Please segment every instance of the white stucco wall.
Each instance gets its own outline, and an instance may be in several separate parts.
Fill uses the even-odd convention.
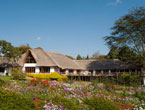
[[[96,74],[96,71],[94,69],[93,71],[93,76],[97,75]]]
[[[24,69],[27,67],[35,67],[35,73],[38,74],[40,73],[40,68],[36,66],[36,63],[25,63],[22,69],[23,72],[27,71]],[[58,72],[59,74],[60,70],[58,67],[50,67],[50,73],[54,72]]]
[[[145,85],[145,77],[143,77],[143,85]]]
[[[75,76],[77,73],[77,71],[75,70],[73,72]]]
[[[39,67],[35,67],[35,73],[38,73],[36,74],[40,73],[40,68]]]
[[[50,73],[55,72],[55,67],[50,67]]]
[[[26,63],[25,62],[24,67],[36,67],[36,63]]]
[[[65,70],[65,75],[68,75],[69,74],[69,70]]]
[[[111,70],[109,70],[108,73],[108,75],[111,75]]]
[[[60,73],[60,69],[57,67],[50,67],[50,73],[55,72],[56,72]]]
[[[89,71],[84,71],[84,75],[88,75],[89,73]]]

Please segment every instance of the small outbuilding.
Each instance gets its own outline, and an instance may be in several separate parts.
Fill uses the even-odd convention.
[[[10,75],[9,72],[10,69],[11,71],[11,68],[16,67],[19,65],[15,63],[13,65],[12,60],[8,60],[10,59],[4,57],[0,57],[0,75]]]

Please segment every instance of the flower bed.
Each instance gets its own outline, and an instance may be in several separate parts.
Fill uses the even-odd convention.
[[[80,82],[74,81],[71,83],[64,82],[52,81],[38,79],[34,79],[31,81],[26,81],[20,82],[22,81],[13,82],[6,84],[2,88],[9,91],[13,92],[17,94],[20,94],[34,101],[37,109],[42,110],[79,110],[117,110],[122,109],[120,110],[131,109],[141,110],[145,109],[145,88],[143,87],[137,87],[139,88],[121,86],[113,85],[108,84],[108,85],[100,83],[93,84],[90,82]]]

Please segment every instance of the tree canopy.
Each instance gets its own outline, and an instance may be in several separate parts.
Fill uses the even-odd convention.
[[[82,58],[79,53],[76,58],[76,60],[82,60]]]
[[[0,40],[0,57],[5,57],[9,59],[7,60],[14,59],[12,61],[16,62],[23,53],[25,53],[29,48],[30,50],[30,46],[28,45],[22,45],[18,47],[15,47],[10,43],[4,40]]]
[[[109,52],[107,56],[105,57],[108,59],[118,59],[118,57],[119,51],[117,47],[111,47]]]
[[[28,50],[32,48],[29,46],[29,44],[25,45],[21,45],[18,47],[17,47],[21,52],[21,54],[23,54]]]
[[[140,63],[144,63],[145,57],[145,7],[138,7],[134,9],[133,9],[127,14],[122,17],[116,21],[113,27],[111,28],[112,30],[111,36],[106,36],[104,37],[105,41],[110,48],[115,47],[121,47],[125,46],[129,47],[130,50],[137,54],[138,58],[140,59]]]
[[[134,53],[128,46],[124,46],[122,47],[118,47],[120,48],[114,47],[111,48],[109,53],[108,54],[105,58],[110,59],[118,59],[122,61],[132,61],[136,59],[137,57],[136,53]]]

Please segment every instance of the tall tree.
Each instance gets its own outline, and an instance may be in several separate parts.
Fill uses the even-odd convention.
[[[32,48],[29,46],[29,44],[25,45],[22,45],[18,47],[17,47],[21,52],[21,54],[23,54],[28,50]]]
[[[129,14],[127,14],[122,17],[118,20],[117,20],[112,28],[112,31],[111,36],[108,36],[104,37],[106,42],[109,47],[123,47],[125,45],[129,47],[132,50],[139,56],[138,58],[140,59],[140,63],[144,64],[145,62],[145,7],[139,7],[130,11]]]
[[[10,54],[13,48],[13,45],[12,47],[11,43],[4,41],[6,40],[1,40],[0,43],[0,55],[1,57],[6,56],[8,57]]]
[[[135,60],[136,56],[136,55],[133,51],[132,52],[128,46],[124,46],[122,47],[121,47],[117,50],[119,50],[118,56],[118,60],[119,59],[122,61],[131,61]]]
[[[79,53],[78,56],[75,58],[78,60],[82,60],[82,58]]]
[[[89,55],[87,55],[85,59],[88,60],[89,60]]]
[[[106,57],[104,58],[111,59],[118,59],[118,57],[119,51],[117,47],[112,47],[111,46],[110,51]]]
[[[0,43],[0,57],[4,57],[8,58],[9,62],[12,58],[14,60],[11,60],[15,62],[19,57],[20,57],[21,53],[18,48],[16,48],[10,43],[4,40],[1,40]]]

